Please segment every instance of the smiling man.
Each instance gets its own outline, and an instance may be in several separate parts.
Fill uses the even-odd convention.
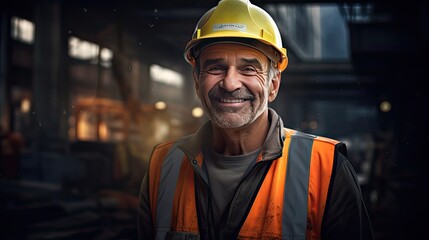
[[[277,26],[271,17],[262,9],[245,0],[223,0],[201,17],[190,41],[185,48],[185,59],[193,66],[195,90],[210,119],[199,131],[192,135],[157,145],[153,151],[148,170],[141,184],[139,207],[139,239],[316,239],[373,239],[371,226],[354,170],[346,156],[346,146],[337,140],[306,134],[284,127],[280,116],[267,105],[276,98],[281,80],[281,72],[286,68],[288,61]]]

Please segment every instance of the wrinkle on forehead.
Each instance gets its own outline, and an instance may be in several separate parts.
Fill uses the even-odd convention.
[[[218,44],[210,46],[204,49],[199,56],[202,66],[213,63],[221,63],[236,64],[241,63],[255,64],[259,65],[261,70],[268,65],[269,61],[268,57],[261,52],[255,49],[241,45],[237,44],[229,44]],[[218,62],[211,62],[216,61]]]

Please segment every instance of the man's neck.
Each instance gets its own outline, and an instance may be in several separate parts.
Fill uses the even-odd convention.
[[[240,155],[255,151],[262,146],[266,138],[270,125],[268,117],[268,111],[266,111],[257,119],[252,123],[244,127],[236,129],[225,129],[212,125],[213,133],[213,148],[217,153],[225,155]]]

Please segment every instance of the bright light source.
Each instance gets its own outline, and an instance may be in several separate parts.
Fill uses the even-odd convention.
[[[389,112],[391,110],[391,106],[392,107],[390,102],[388,101],[383,101],[381,102],[379,107],[382,112]]]
[[[113,57],[113,53],[110,49],[104,48],[101,51],[100,56],[101,54],[101,60],[104,61],[111,61]]]
[[[28,113],[30,109],[31,103],[29,99],[26,98],[22,100],[21,102],[21,106],[20,106],[22,114],[23,113]]]
[[[94,122],[94,117],[91,113],[87,112],[81,112],[77,124],[78,130],[76,138],[80,140],[96,140],[96,130]]]
[[[104,141],[106,141],[107,140],[109,135],[109,131],[107,125],[103,120],[102,122],[100,122],[98,127],[99,129],[99,138]]]
[[[196,118],[199,118],[203,116],[204,112],[202,108],[200,107],[197,107],[193,108],[192,112],[192,116]]]
[[[154,104],[155,108],[159,110],[163,110],[166,109],[167,106],[165,102],[161,101],[159,101]]]

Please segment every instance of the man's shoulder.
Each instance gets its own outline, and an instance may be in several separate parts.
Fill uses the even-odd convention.
[[[159,143],[156,145],[154,147],[155,150],[165,150],[169,149],[175,145],[178,145],[176,144],[181,143],[189,139],[193,135],[186,135],[181,137],[168,140],[167,140],[163,142]]]
[[[294,137],[295,138],[310,139],[314,141],[323,142],[329,144],[336,145],[340,143],[340,141],[333,138],[326,137],[324,136],[316,135],[304,132],[302,132],[298,130],[286,128],[284,128],[286,138],[290,138]]]

